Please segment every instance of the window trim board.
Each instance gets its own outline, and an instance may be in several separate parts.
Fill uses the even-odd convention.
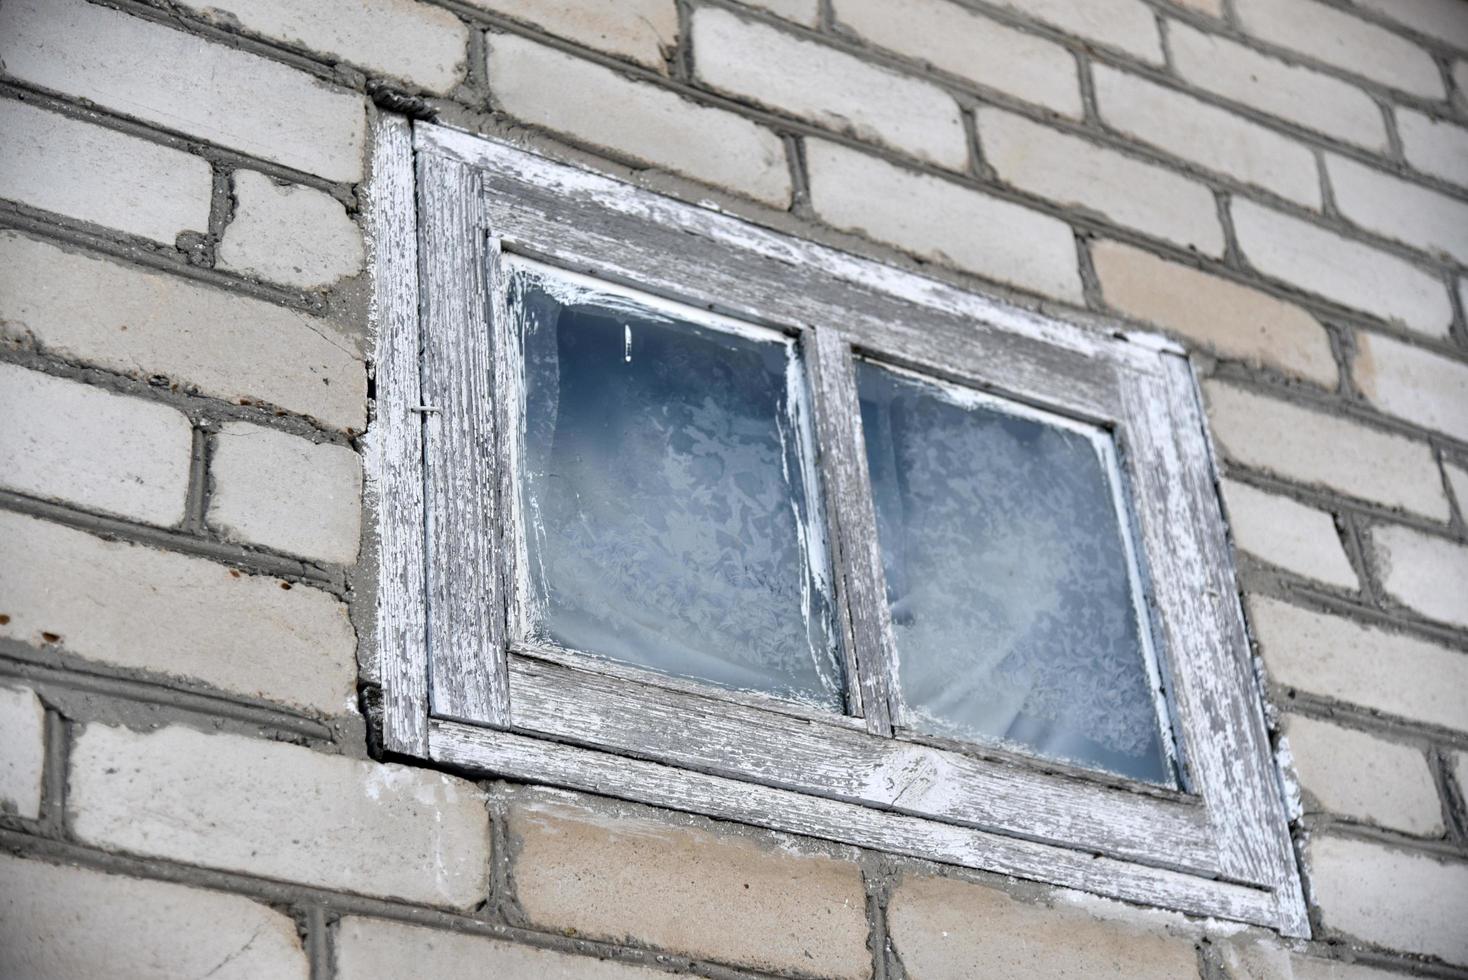
[[[376,637],[384,699],[383,743],[391,751],[500,776],[544,782],[1096,892],[1113,897],[1275,927],[1289,935],[1308,935],[1303,898],[1252,672],[1194,383],[1188,365],[1171,342],[1143,334],[1111,335],[1044,317],[925,277],[796,239],[480,137],[385,116],[377,126],[369,207],[375,271],[377,414],[370,440],[382,568]],[[1026,801],[1057,794],[1077,828],[1114,792],[1040,763],[1029,767],[901,740],[885,740],[913,767],[912,786],[959,758],[997,786],[1032,786],[986,809],[969,826],[893,810],[896,799],[843,799],[772,784],[750,768],[708,772],[625,738],[614,755],[564,727],[537,737],[517,728],[508,681],[525,666],[511,659],[504,612],[513,597],[514,574],[493,561],[489,580],[438,593],[457,601],[461,627],[429,626],[413,591],[461,562],[507,552],[494,535],[454,533],[465,512],[434,518],[416,550],[413,521],[422,527],[434,498],[413,489],[415,458],[433,466],[474,457],[491,473],[495,499],[514,506],[513,461],[494,457],[495,436],[511,421],[486,389],[516,392],[512,348],[483,329],[485,318],[499,331],[509,318],[483,304],[502,242],[519,254],[799,334],[807,359],[831,546],[850,560],[835,562],[839,619],[856,657],[879,665],[861,691],[867,731],[890,732],[894,663],[885,649],[861,649],[887,616],[858,422],[836,405],[855,405],[853,350],[939,377],[1001,392],[1025,391],[1046,407],[1116,427],[1122,453],[1154,465],[1131,466],[1132,491],[1208,540],[1172,555],[1163,523],[1137,517],[1145,562],[1155,583],[1163,557],[1170,573],[1201,575],[1208,588],[1161,602],[1165,647],[1189,651],[1173,660],[1175,721],[1196,779],[1197,803],[1158,799],[1106,813],[1114,833],[1048,843],[1025,833]],[[1157,846],[1148,812],[1166,805],[1204,813],[1203,839],[1182,853]],[[420,290],[424,349],[473,379],[418,376]],[[686,707],[702,695],[664,690],[657,696]],[[431,433],[457,426],[453,440]]]

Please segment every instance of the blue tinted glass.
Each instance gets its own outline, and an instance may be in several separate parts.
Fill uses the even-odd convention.
[[[674,675],[842,710],[842,683],[826,594],[826,558],[808,463],[803,386],[792,342],[778,335],[743,327],[730,332],[689,322],[663,304],[628,299],[625,294],[517,261],[510,284],[510,307],[519,314],[524,357],[525,423],[521,486],[530,584],[532,636],[569,648]]]
[[[915,726],[933,735],[1014,743],[1042,755],[1170,786],[1176,783],[1161,738],[1156,693],[1139,620],[1135,576],[1114,494],[1108,433],[921,380],[862,362],[858,370],[862,419],[902,690]]]

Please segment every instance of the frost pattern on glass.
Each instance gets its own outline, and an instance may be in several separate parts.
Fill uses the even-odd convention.
[[[1104,452],[1110,452],[1108,435],[1000,409],[991,398],[931,384],[862,361],[858,367],[862,420],[903,695],[918,727],[932,734],[968,740],[1012,742],[1043,755],[1170,786],[1176,783],[1161,741],[1158,714],[1138,620],[1130,563]]]
[[[519,320],[524,361],[525,423],[521,473],[532,637],[578,651],[732,689],[757,691],[841,711],[843,686],[831,622],[823,539],[809,500],[816,490],[808,463],[804,384],[792,342],[751,328],[738,335],[689,322],[616,293],[574,283],[542,268],[516,263],[509,285],[509,306]]]

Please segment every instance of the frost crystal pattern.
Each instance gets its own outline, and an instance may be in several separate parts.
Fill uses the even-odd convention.
[[[525,413],[521,491],[525,516],[532,636],[566,648],[734,689],[757,691],[842,711],[842,687],[825,584],[829,580],[808,462],[803,382],[793,343],[772,333],[723,331],[685,321],[609,290],[580,286],[528,264],[513,267],[508,306],[519,320],[524,359]]]
[[[1111,452],[1107,434],[1071,423],[1051,424],[1029,409],[1004,410],[996,399],[917,380],[862,361],[859,365],[861,412],[903,694],[918,727],[932,734],[970,740],[1011,742],[1050,757],[1166,785],[1176,785],[1165,753],[1138,619],[1131,568],[1104,454]]]

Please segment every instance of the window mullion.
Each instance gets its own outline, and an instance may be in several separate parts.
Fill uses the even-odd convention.
[[[838,601],[846,644],[850,688],[858,697],[870,732],[888,737],[901,715],[900,690],[896,682],[896,663],[869,482],[863,455],[859,405],[849,343],[829,327],[808,330],[803,344],[810,366],[817,437]]]

